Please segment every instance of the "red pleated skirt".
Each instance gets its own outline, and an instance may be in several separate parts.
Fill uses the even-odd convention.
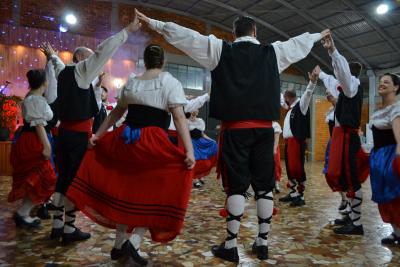
[[[279,182],[280,181],[281,181],[282,170],[281,163],[280,150],[278,146],[277,151],[274,155],[275,171],[275,180]]]
[[[40,204],[46,202],[54,192],[56,180],[56,175],[50,160],[45,160],[42,154],[43,146],[35,132],[22,132],[15,144],[13,144],[11,151],[10,160],[13,170],[12,178],[13,176],[12,189],[8,196],[8,201],[11,202],[27,197],[35,204]]]
[[[355,168],[357,173],[357,178],[360,183],[364,183],[369,175],[369,158],[367,154],[361,148],[357,151],[356,155],[351,155],[350,155],[349,150],[352,145],[350,139],[355,130],[342,127],[334,127],[332,135],[327,174],[326,175],[326,179],[328,184],[333,191],[337,191],[342,192],[344,191],[340,181],[342,174],[342,166],[345,171],[346,181],[348,185],[348,191],[353,191],[353,186],[352,179],[350,171],[351,168]],[[356,166],[350,166],[350,156],[355,156],[356,158]]]
[[[382,203],[378,204],[379,211],[383,221],[386,223],[389,223],[394,225],[399,228],[400,228],[400,198],[398,198],[386,203]]]
[[[112,132],[107,133],[97,143],[95,148],[87,151],[76,177],[70,187],[67,195],[81,211],[98,224],[111,228],[115,228],[117,224],[128,225],[129,229],[137,227],[144,227],[149,228],[153,240],[159,242],[167,242],[173,240],[182,230],[192,185],[193,172],[188,170],[184,163],[185,153],[170,141],[165,131],[157,127],[150,127],[142,128],[139,139],[133,144],[126,144],[121,135],[126,126],[122,126]]]

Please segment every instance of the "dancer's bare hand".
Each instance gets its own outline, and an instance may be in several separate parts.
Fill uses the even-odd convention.
[[[45,146],[42,152],[42,154],[46,160],[50,160],[51,158],[51,147],[49,146]]]
[[[330,54],[332,54],[335,50],[336,49],[334,43],[333,39],[331,34],[330,33],[324,37],[321,41],[323,45],[324,48],[327,49]]]
[[[142,21],[148,24],[150,22],[150,18],[147,17],[147,16],[140,12],[136,9],[135,8],[135,13],[136,13],[140,21]]]
[[[96,146],[96,141],[97,143],[98,138],[94,133],[91,138],[89,140],[88,148],[91,149],[95,146]]]
[[[316,82],[317,84],[318,79],[318,75],[314,72],[308,72],[308,76],[310,81],[315,84]]]
[[[192,153],[186,153],[186,157],[184,161],[188,168],[189,169],[193,169],[195,165],[196,161],[195,160],[194,154]]]
[[[318,66],[317,64],[313,70],[313,74],[314,72],[319,78],[319,75],[321,71],[319,64]]]
[[[50,59],[52,55],[57,55],[58,53],[58,51],[53,48],[49,42],[43,42],[41,46],[40,45],[40,49],[46,57],[48,61]]]
[[[138,18],[138,15],[136,9],[135,10],[135,14],[134,19],[126,28],[127,31],[130,32],[135,32],[140,29],[142,25]]]
[[[107,73],[103,72],[98,76],[98,81],[96,85],[98,87],[100,87],[101,86],[103,81],[106,74]]]
[[[320,33],[321,35],[321,39],[323,39],[327,36],[331,34],[330,29],[326,29],[324,30]]]

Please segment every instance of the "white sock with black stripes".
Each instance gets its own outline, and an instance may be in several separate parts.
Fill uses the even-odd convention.
[[[226,218],[227,224],[227,228],[228,236],[225,241],[225,248],[228,249],[233,248],[237,246],[237,235],[239,231],[240,225],[240,221],[244,211],[245,203],[245,197],[242,195],[232,195],[227,198],[227,207],[228,217]]]
[[[259,227],[259,233],[256,239],[256,246],[268,246],[267,238],[271,227],[271,222],[273,210],[273,193],[271,192],[267,193],[266,191],[260,191],[256,193],[257,205],[257,212]]]

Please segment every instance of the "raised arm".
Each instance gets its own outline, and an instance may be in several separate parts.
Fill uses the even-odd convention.
[[[309,76],[310,80],[305,91],[301,97],[300,100],[300,109],[303,115],[306,115],[308,110],[312,95],[316,86],[316,85],[318,78],[319,77],[314,74],[310,74],[309,72]]]
[[[279,41],[272,43],[276,55],[279,72],[280,73],[282,72],[292,64],[297,62],[306,57],[310,53],[314,43],[318,41],[329,33],[329,30],[325,30],[320,33],[311,34],[307,32],[300,35],[292,38],[287,41],[283,42]]]
[[[192,58],[208,70],[212,70],[217,66],[220,59],[222,48],[222,40],[217,38],[213,35],[205,36],[193,30],[181,26],[172,22],[164,22],[152,19],[137,11],[136,11],[140,20],[148,24],[150,28],[161,34],[167,42],[179,49]]]
[[[326,73],[322,71],[318,65],[314,68],[313,73],[315,73],[323,83],[328,92],[335,98],[337,99],[339,94],[339,92],[337,89],[339,85],[339,82],[334,76],[326,74]]]
[[[209,94],[207,93],[205,94],[197,97],[193,99],[188,100],[187,104],[184,109],[185,112],[191,113],[195,111],[200,109],[210,98]]]
[[[48,104],[52,104],[57,98],[57,80],[55,76],[55,72],[54,67],[51,61],[49,60],[46,65],[45,68],[47,84],[48,84],[47,88],[44,93],[44,97],[46,98]]]
[[[328,52],[332,59],[332,65],[334,69],[335,76],[339,82],[344,93],[347,97],[352,98],[357,94],[359,85],[360,85],[360,80],[352,75],[350,71],[349,65],[346,59],[340,54],[336,48],[331,34],[330,33],[322,40],[324,48],[328,50]]]
[[[101,43],[93,54],[85,60],[81,61],[76,64],[75,73],[75,77],[79,86],[80,87],[85,89],[89,88],[91,83],[101,72],[104,66],[122,44],[125,43],[128,37],[128,32],[127,27],[118,33],[110,37]]]

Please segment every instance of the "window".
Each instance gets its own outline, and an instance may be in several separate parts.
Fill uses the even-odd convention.
[[[183,87],[183,88],[187,89],[196,90],[203,90],[204,88],[204,80],[205,74],[203,69],[201,68],[184,65],[171,63],[167,63],[165,70],[171,73],[172,77],[173,76],[180,81]]]

